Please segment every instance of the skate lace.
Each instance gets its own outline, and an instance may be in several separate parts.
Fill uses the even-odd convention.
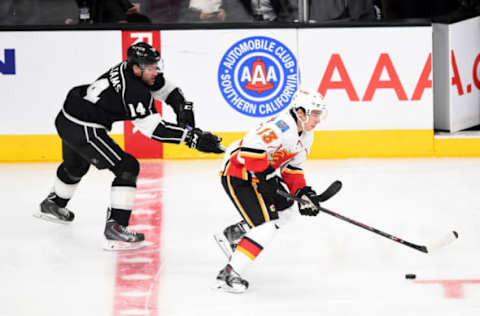
[[[117,225],[119,226],[121,231],[123,232],[121,233],[124,233],[128,235],[135,236],[137,235],[137,233],[129,230],[128,229],[127,227],[121,225]]]
[[[223,277],[227,283],[232,283],[241,282],[242,279],[239,273],[238,273],[231,267],[227,267],[223,272],[222,270]]]
[[[69,217],[71,212],[68,208],[64,207],[60,207],[52,200],[57,196],[53,193],[50,193],[47,198],[51,204],[52,206],[49,206],[51,212],[54,212],[55,210],[63,216],[68,217]],[[54,204],[55,207],[53,207]]]
[[[58,212],[62,215],[68,217],[70,215],[70,211],[66,208],[58,208]]]
[[[227,276],[226,279],[226,283],[230,285],[231,286],[235,284],[244,284],[245,281],[244,280],[236,271],[232,270]]]

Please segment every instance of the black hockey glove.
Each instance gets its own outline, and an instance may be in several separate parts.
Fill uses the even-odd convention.
[[[191,128],[195,128],[195,121],[193,109],[193,102],[188,101],[186,101],[182,104],[184,105],[180,105],[177,116],[177,124],[182,127],[190,126]]]
[[[299,211],[301,215],[308,216],[315,216],[319,213],[319,209],[320,205],[315,197],[317,195],[315,191],[309,186],[306,186],[297,190],[296,195],[294,196],[302,199],[308,202],[309,203],[298,203]]]
[[[199,151],[207,153],[215,153],[219,154],[224,152],[223,146],[220,145],[221,137],[215,135],[209,132],[205,132],[198,128],[189,131],[186,136],[185,141],[188,147],[199,150]]]
[[[271,212],[275,211],[275,205],[274,201],[277,194],[277,190],[280,189],[281,184],[280,183],[279,177],[274,174],[275,169],[269,165],[263,172],[254,173],[259,181],[257,185],[258,190],[261,194],[265,203]]]

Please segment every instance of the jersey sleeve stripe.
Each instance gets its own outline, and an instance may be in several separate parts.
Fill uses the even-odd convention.
[[[266,157],[266,153],[264,152],[263,154],[251,153],[247,153],[242,151],[242,152],[239,153],[240,156],[244,158],[246,157],[251,158],[262,158]]]
[[[253,148],[247,147],[240,147],[240,149],[242,152],[246,152],[254,154],[261,154],[265,153],[265,150]]]
[[[284,170],[285,171],[282,173],[289,174],[295,175],[294,174],[302,175],[305,173],[302,171],[298,171]]]
[[[126,84],[124,72],[126,68],[126,63],[123,63],[120,68],[121,68],[119,72],[120,73],[120,77],[122,81],[122,100],[126,113],[128,113],[128,110],[127,105],[125,100],[126,88]]]
[[[301,172],[302,168],[296,167],[289,165],[287,165],[285,169],[287,169],[293,171],[298,171],[300,170]]]
[[[256,148],[241,147],[240,149],[239,156],[243,158],[253,158],[262,159],[266,158],[266,153],[264,150],[254,149]]]

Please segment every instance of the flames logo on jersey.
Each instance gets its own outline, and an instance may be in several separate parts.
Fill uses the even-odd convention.
[[[297,89],[299,81],[299,73],[296,58],[289,48],[273,38],[265,37],[250,37],[241,40],[230,47],[224,55],[220,63],[218,73],[219,88],[224,98],[231,107],[242,114],[255,117],[264,117],[274,115],[286,107]]]
[[[273,153],[272,152],[270,163],[271,166],[276,169],[280,167],[283,163],[291,159],[299,153],[293,153],[284,149],[280,149],[282,150],[278,150]]]

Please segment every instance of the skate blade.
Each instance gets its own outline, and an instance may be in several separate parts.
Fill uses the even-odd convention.
[[[104,244],[103,249],[107,251],[124,251],[140,249],[145,247],[146,243],[142,241],[138,242],[127,242],[111,240],[105,240]]]
[[[230,260],[233,253],[231,249],[230,244],[224,237],[223,239],[221,234],[214,234],[213,237],[217,244],[224,254],[228,260]]]
[[[42,214],[39,210],[38,212],[33,214],[34,217],[40,219],[50,222],[57,223],[61,224],[68,225],[72,222],[71,221],[67,221],[61,220],[52,215],[43,213]]]
[[[241,294],[245,292],[246,292],[247,288],[243,286],[233,287],[232,287],[228,285],[223,281],[217,280],[215,286],[215,288],[217,291],[230,293],[237,294]]]

